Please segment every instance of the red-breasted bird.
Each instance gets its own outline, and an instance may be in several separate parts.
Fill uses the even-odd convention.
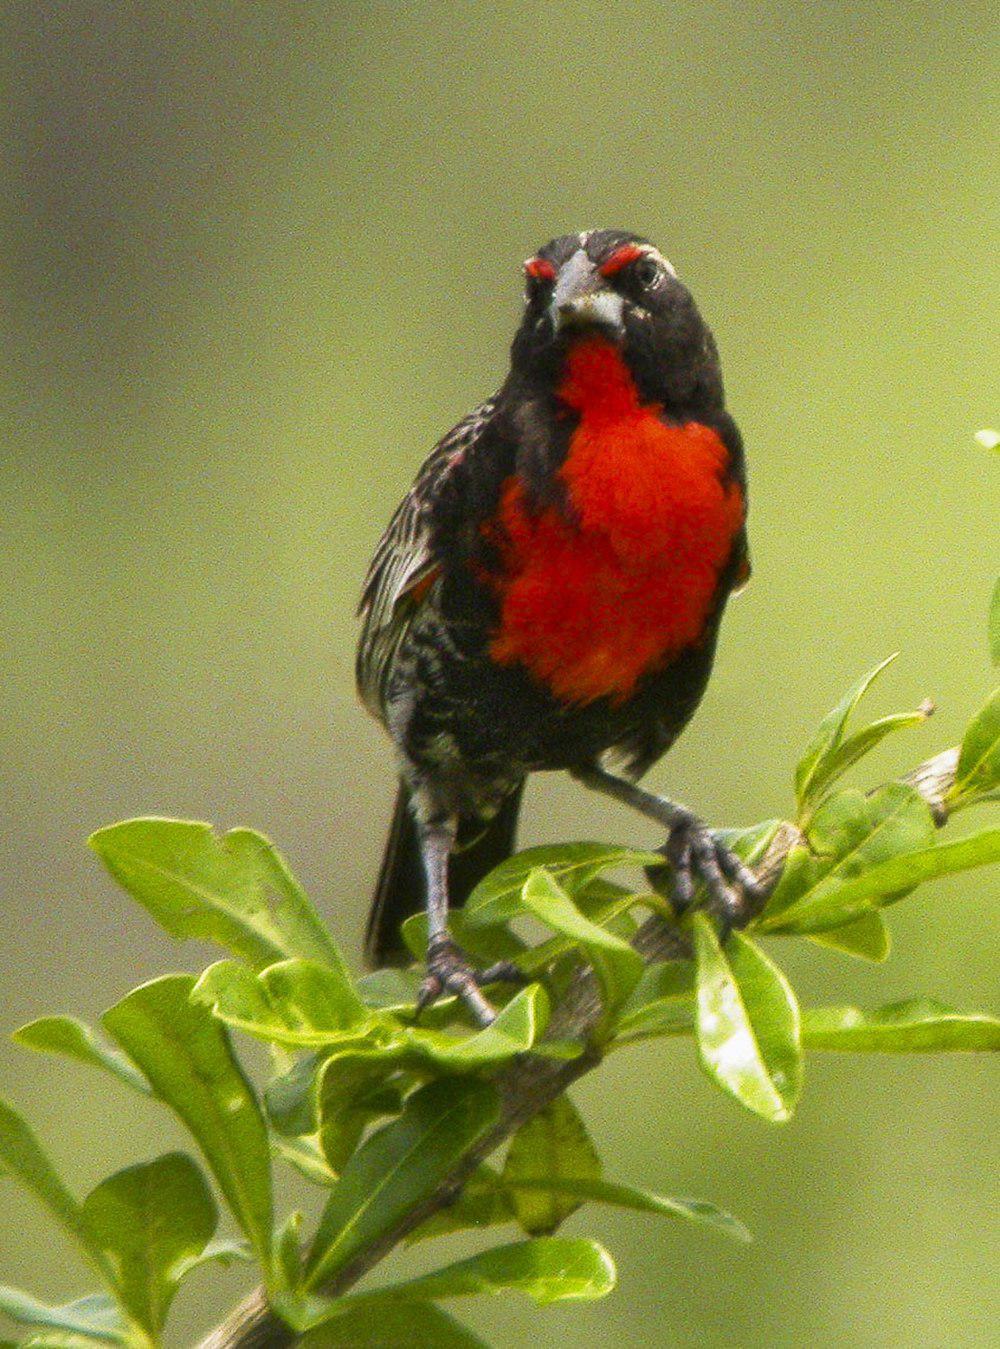
[[[629,804],[664,827],[677,907],[688,905],[698,876],[724,928],[744,920],[759,897],[753,876],[689,809],[637,786],[637,779],[668,749],[693,715],[707,685],[726,599],[749,576],[744,455],[739,431],[726,409],[717,347],[688,290],[653,244],[629,232],[598,230],[556,238],[525,263],[525,307],[504,385],[437,443],[375,551],[363,590],[357,676],[363,703],[385,726],[395,746],[401,784],[367,932],[367,958],[381,964],[401,955],[400,923],[425,904],[430,928],[423,1005],[446,991],[457,993],[483,1025],[494,1015],[480,988],[517,972],[505,965],[478,971],[449,936],[448,913],[491,868],[512,852],[522,784],[530,771],[565,769],[585,785]]]

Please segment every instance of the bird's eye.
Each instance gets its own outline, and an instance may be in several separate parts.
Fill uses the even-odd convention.
[[[637,282],[645,288],[652,288],[660,278],[660,270],[655,260],[647,256],[637,261],[634,267],[634,275]]]

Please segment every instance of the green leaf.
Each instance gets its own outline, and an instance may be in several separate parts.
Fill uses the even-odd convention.
[[[376,1312],[395,1307],[410,1307],[416,1302],[475,1295],[520,1292],[542,1306],[560,1301],[589,1301],[603,1298],[615,1288],[617,1275],[610,1255],[597,1243],[583,1238],[540,1237],[499,1246],[419,1277],[368,1292],[354,1294],[334,1301],[316,1298],[300,1302],[298,1306],[278,1304],[278,1309],[299,1329],[311,1324],[336,1324],[339,1319],[366,1309]]]
[[[14,1031],[11,1038],[18,1044],[36,1051],[60,1055],[105,1070],[132,1088],[146,1094],[150,1094],[149,1084],[127,1059],[102,1041],[91,1027],[75,1018],[60,1015],[39,1018]]]
[[[94,1258],[102,1275],[106,1271],[89,1243],[89,1237],[82,1218],[80,1206],[62,1182],[27,1122],[6,1101],[0,1100],[0,1176],[8,1174],[36,1197],[70,1236],[80,1245],[84,1252]]]
[[[594,968],[601,987],[603,1004],[608,1013],[612,1013],[629,995],[641,976],[643,968],[642,958],[628,943],[592,922],[583,915],[553,875],[543,870],[535,870],[526,878],[522,893],[522,908],[557,933],[574,941],[581,947]]]
[[[226,1269],[237,1263],[254,1263],[254,1254],[248,1243],[242,1240],[226,1238],[219,1238],[209,1242],[198,1256],[192,1256],[179,1262],[175,1269],[176,1277],[181,1280],[187,1277],[189,1273],[204,1266],[213,1265]]]
[[[424,976],[421,971],[392,968],[385,968],[373,971],[360,977],[356,982],[356,990],[366,1007],[377,1010],[412,1011],[417,1001]]]
[[[297,1340],[298,1349],[399,1349],[402,1345],[407,1349],[490,1349],[487,1345],[453,1317],[431,1303],[402,1302],[396,1303],[384,1302],[349,1306],[324,1323]]]
[[[915,999],[889,1004],[869,1012],[848,1006],[811,1009],[803,1012],[802,1032],[804,1045],[810,1049],[881,1052],[994,1051],[1000,1049],[1000,1019],[988,1015],[962,1014],[932,999]]]
[[[274,1246],[283,1283],[287,1290],[296,1290],[302,1277],[301,1234],[303,1215],[300,1211],[292,1211],[277,1229],[275,1235]]]
[[[601,1162],[582,1119],[567,1095],[563,1094],[524,1124],[513,1137],[502,1173],[502,1182],[512,1190],[513,1206],[518,1221],[528,1236],[552,1234],[579,1206],[580,1201],[571,1194],[560,1193],[550,1187],[538,1190],[516,1188],[519,1181],[558,1179],[566,1177],[597,1179],[601,1176]]]
[[[520,1191],[549,1193],[575,1199],[578,1205],[584,1202],[598,1202],[626,1209],[680,1219],[707,1226],[741,1242],[753,1240],[746,1226],[730,1214],[703,1200],[663,1196],[627,1185],[594,1178],[563,1177],[532,1179],[524,1178],[510,1182],[511,1188]]]
[[[692,960],[660,962],[646,969],[639,983],[621,1010],[615,1024],[615,1043],[619,1044],[658,1036],[691,1033],[694,1028],[694,1004],[695,966]]]
[[[980,800],[997,790],[1000,785],[1000,687],[998,687],[968,727],[962,741],[954,784],[947,794],[946,802],[955,808]]]
[[[610,1256],[598,1243],[580,1238],[539,1237],[496,1247],[428,1274],[366,1294],[358,1294],[342,1300],[340,1306],[362,1301],[429,1300],[484,1294],[502,1294],[512,1291],[520,1292],[541,1305],[562,1301],[588,1301],[602,1298],[612,1291],[616,1282],[616,1273]]]
[[[220,839],[206,823],[156,818],[137,818],[95,832],[89,842],[113,877],[173,936],[214,942],[259,968],[296,955],[330,965],[346,976],[344,961],[311,904],[273,846],[258,833],[235,828]]]
[[[312,1183],[330,1189],[336,1184],[338,1177],[336,1172],[331,1169],[315,1137],[309,1136],[291,1138],[273,1137],[272,1146],[278,1155],[296,1169],[303,1178]]]
[[[481,1229],[514,1221],[515,1217],[511,1193],[505,1186],[498,1173],[486,1164],[481,1164],[465,1183],[457,1199],[432,1215],[413,1231],[407,1240],[415,1242],[468,1229]]]
[[[806,932],[811,934],[834,927],[874,906],[886,903],[924,881],[1000,861],[1000,828],[991,828],[951,842],[893,857],[833,889],[817,886],[788,908],[772,916],[766,915],[759,926],[760,930]]]
[[[895,660],[898,653],[894,653],[855,682],[836,706],[824,717],[798,765],[795,774],[795,792],[800,811],[804,811],[818,796],[824,784],[829,781],[828,772],[830,761],[841,746],[847,722],[859,702],[876,678]]]
[[[403,1215],[428,1196],[443,1182],[458,1159],[495,1124],[499,1114],[497,1095],[491,1084],[462,1078],[439,1078],[410,1096],[400,1117],[375,1132],[349,1160],[324,1212],[307,1261],[307,1286],[315,1288],[393,1225]]]
[[[885,962],[890,952],[891,943],[888,927],[882,914],[874,909],[863,913],[857,918],[839,927],[807,934],[808,939],[820,945],[863,959],[878,963]]]
[[[425,1075],[427,1065],[452,1073],[474,1072],[509,1062],[514,1056],[531,1050],[547,1025],[549,1010],[547,994],[539,984],[533,984],[521,990],[502,1007],[492,1025],[473,1033],[437,1030],[385,1020],[370,1027],[367,1035],[344,1043],[337,1052],[360,1066],[365,1061],[385,1078],[395,1070]],[[314,1108],[303,1093],[308,1081],[294,1082],[295,1072],[309,1073],[306,1067],[289,1074],[271,1101],[277,1111],[279,1128],[304,1120]],[[559,1047],[559,1057],[571,1057],[578,1047]]]
[[[692,923],[697,963],[696,1028],[701,1063],[711,1078],[745,1107],[772,1122],[787,1122],[794,1110],[801,1084],[801,1059],[799,1013],[795,997],[784,975],[750,939],[740,932],[731,933],[725,952],[721,949],[710,920],[704,913],[694,913]]]
[[[390,1056],[384,1055],[380,1048],[366,1049],[343,1050],[325,1059],[313,1054],[299,1060],[289,1071],[270,1083],[266,1091],[267,1112],[274,1128],[285,1135],[318,1135],[318,1141],[332,1170],[339,1171],[354,1148],[365,1127],[380,1116],[400,1113],[404,1088],[412,1083],[410,1076],[396,1069]]]
[[[378,1054],[350,1051],[328,1058],[319,1072],[316,1091],[319,1143],[333,1171],[340,1172],[353,1152],[365,1128],[384,1114],[398,1114],[402,1106],[401,1086],[392,1082],[392,1073]]]
[[[104,1014],[103,1024],[145,1074],[157,1096],[172,1108],[195,1137],[229,1205],[267,1273],[270,1268],[270,1246],[273,1222],[269,1150],[266,1128],[255,1095],[232,1052],[227,1034],[205,1007],[190,1002],[194,979],[186,975],[173,975],[140,986]]]
[[[0,1286],[0,1311],[20,1324],[70,1332],[89,1342],[96,1340],[103,1342],[126,1343],[125,1327],[118,1309],[112,1298],[105,1294],[93,1294],[59,1306],[50,1306],[22,1291],[8,1286]]]
[[[661,901],[657,895],[646,892],[638,894],[597,877],[573,895],[573,904],[586,919],[621,940],[629,942],[638,927],[631,913],[633,908],[640,905],[662,914]],[[552,967],[565,956],[577,954],[579,942],[569,935],[556,935],[527,949],[514,960],[524,974],[534,976],[551,971]]]
[[[494,1023],[471,1035],[454,1035],[441,1031],[423,1030],[418,1027],[405,1027],[402,1032],[402,1044],[406,1051],[403,1057],[412,1060],[416,1056],[448,1071],[470,1071],[509,1062],[515,1055],[529,1051],[544,1031],[549,1018],[549,1000],[543,987],[537,983],[520,990],[498,1013]]]
[[[776,818],[771,818],[750,826],[735,828],[722,828],[713,831],[719,840],[750,866],[754,866],[763,860],[769,849],[774,838],[778,831],[786,827],[786,822]]]
[[[319,1054],[311,1053],[298,1058],[290,1067],[267,1084],[264,1094],[265,1111],[272,1128],[281,1134],[294,1136],[315,1133],[319,1126],[318,1116],[317,1079],[325,1061]]]
[[[789,854],[780,879],[757,926],[759,931],[788,930],[793,922],[796,930],[817,930],[841,926],[859,916],[864,909],[871,908],[869,886],[876,866],[900,855],[935,848],[936,831],[928,804],[914,789],[901,782],[893,782],[867,796],[851,788],[824,800],[816,811],[808,830],[809,847],[795,846]],[[883,891],[881,898],[913,888],[904,881],[896,885],[894,891]],[[809,918],[808,929],[798,926],[803,918]]]
[[[990,604],[988,626],[989,642],[993,666],[1000,666],[1000,578],[998,578],[993,590]]]
[[[179,1283],[178,1267],[201,1255],[217,1227],[217,1209],[203,1177],[195,1163],[183,1153],[170,1153],[151,1162],[123,1169],[99,1184],[84,1201],[82,1215],[94,1245],[102,1251],[112,1272],[115,1291],[130,1316],[154,1338],[160,1333]]]
[[[622,867],[637,868],[663,864],[661,854],[600,843],[586,842],[528,849],[504,861],[476,886],[463,908],[464,918],[470,927],[483,927],[506,922],[524,911],[522,901],[525,884],[533,872],[543,867],[572,898],[605,870]]]
[[[874,721],[843,741],[817,767],[809,785],[809,800],[813,802],[851,767],[892,733],[922,724],[933,712],[933,704],[928,702],[914,712],[893,714]]]
[[[100,1344],[117,1343],[122,1341],[110,1339],[102,1339],[97,1341],[92,1337],[65,1330],[39,1329],[17,1344],[16,1349],[93,1349],[95,1342]]]
[[[194,988],[192,1000],[210,1007],[214,1016],[231,1026],[262,1040],[294,1047],[315,1047],[364,1036],[367,1030],[366,1011],[349,980],[340,971],[313,961],[292,958],[269,966],[257,975],[238,961],[220,960],[204,971]]]
[[[451,935],[458,945],[475,960],[488,964],[517,958],[525,952],[526,944],[507,929],[499,925],[484,927],[467,923],[464,908],[449,912],[448,924]],[[428,922],[426,913],[421,911],[404,920],[400,930],[403,940],[414,959],[421,962],[425,959],[428,941]]]

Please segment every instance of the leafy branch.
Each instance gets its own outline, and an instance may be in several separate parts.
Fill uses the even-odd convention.
[[[242,828],[219,837],[204,823],[146,818],[112,825],[90,839],[107,870],[172,936],[212,941],[227,954],[199,975],[169,975],[134,989],[102,1017],[105,1036],[71,1017],[47,1016],[14,1032],[23,1047],[74,1059],[167,1106],[184,1124],[242,1237],[217,1240],[218,1204],[200,1163],[180,1152],[117,1171],[80,1202],[65,1186],[29,1125],[13,1108],[0,1102],[0,1171],[25,1186],[78,1247],[105,1290],[56,1307],[14,1288],[0,1287],[0,1309],[24,1329],[24,1346],[159,1345],[175,1291],[192,1271],[211,1262],[244,1261],[256,1269],[262,1285],[203,1343],[203,1349],[302,1343],[312,1348],[423,1340],[450,1349],[482,1343],[438,1304],[475,1294],[520,1292],[540,1303],[603,1298],[615,1285],[614,1264],[596,1241],[558,1235],[560,1225],[583,1204],[601,1203],[706,1226],[739,1241],[750,1236],[739,1220],[705,1200],[661,1196],[609,1177],[566,1088],[610,1053],[665,1036],[690,1038],[709,1082],[771,1124],[788,1120],[797,1108],[805,1051],[902,1052],[1000,1048],[1000,1021],[918,998],[868,1011],[847,1007],[803,1007],[765,941],[807,940],[834,954],[881,962],[889,953],[888,909],[926,881],[1000,861],[1000,827],[942,840],[939,832],[956,814],[1000,796],[1000,689],[973,718],[959,747],[942,751],[904,778],[866,792],[842,785],[842,776],[884,739],[927,720],[928,705],[851,729],[858,705],[885,662],[857,683],[822,722],[795,770],[795,817],[725,832],[728,842],[771,888],[763,913],[723,944],[698,906],[681,919],[643,872],[661,856],[597,842],[531,849],[505,862],[481,883],[456,921],[456,937],[477,959],[514,959],[529,982],[505,1001],[493,1026],[476,1030],[453,999],[415,1019],[416,971],[382,971],[356,979],[285,861],[263,836]],[[398,1244],[510,1224],[523,1235],[416,1278],[373,1289],[357,1286]],[[318,1216],[276,1215],[271,1176],[274,1162],[294,1166],[323,1196]],[[233,1047],[244,1035],[269,1046],[273,1071],[262,1093],[251,1083]],[[414,917],[403,934],[417,959],[425,949],[426,925]],[[1000,588],[991,608],[991,644],[1000,646]]]

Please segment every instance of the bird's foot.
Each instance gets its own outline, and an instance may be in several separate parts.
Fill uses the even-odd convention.
[[[525,975],[510,961],[499,962],[484,969],[476,969],[462,950],[447,934],[430,939],[427,955],[427,974],[420,989],[416,1006],[418,1015],[442,996],[448,994],[456,995],[464,1004],[480,1027],[488,1027],[496,1018],[497,1013],[480,989],[496,982],[525,983]]]
[[[685,913],[693,903],[696,885],[699,880],[708,892],[703,906],[717,921],[721,940],[725,940],[732,928],[745,926],[760,910],[766,897],[766,891],[754,874],[700,819],[686,811],[671,828],[667,843],[661,850],[670,866],[673,881],[672,901],[677,914]],[[649,868],[650,880],[659,879],[660,868]]]

